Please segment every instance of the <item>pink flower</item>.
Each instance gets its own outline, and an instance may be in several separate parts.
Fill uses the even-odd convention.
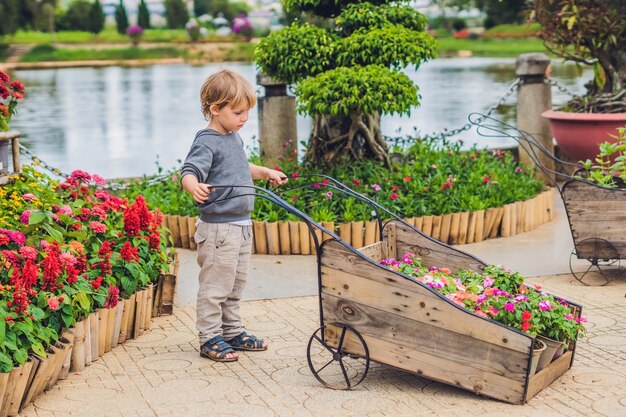
[[[489,183],[490,180],[489,176],[485,176],[483,179],[483,183]]]
[[[92,221],[91,223],[90,221],[90,228],[96,233],[105,233],[106,231],[106,225],[105,225],[102,223],[96,221]]]
[[[291,198],[292,203],[293,202],[296,202],[298,197],[297,195],[293,195]]]
[[[36,260],[37,256],[37,252],[36,249],[30,246],[21,246],[19,250],[21,256],[25,259]]]
[[[574,318],[573,314],[566,314],[564,315],[566,319],[571,321],[575,319]]]
[[[584,323],[588,322],[588,319],[584,317],[579,317],[581,318],[576,318],[576,323]]]
[[[37,198],[36,197],[36,196],[30,193],[27,193],[22,195],[22,198],[27,201],[31,201]]]
[[[543,300],[539,302],[537,304],[542,311],[551,310],[552,308],[552,306],[550,304],[549,300]]]
[[[407,176],[403,178],[403,181],[405,182],[409,182],[413,179],[409,176]]]
[[[64,205],[59,208],[58,211],[59,214],[70,215],[73,213],[71,207],[68,205]]]
[[[380,185],[376,184],[372,184],[371,187],[377,192],[381,190],[381,189]]]
[[[494,281],[494,279],[490,277],[486,277],[483,281],[483,286],[484,288],[491,287],[493,285]]]
[[[355,179],[353,179],[352,182],[355,187],[358,187],[360,185],[360,181],[359,181]]]
[[[57,298],[52,297],[50,298],[49,298],[47,303],[49,308],[52,310],[58,310],[59,306],[59,302]]]
[[[515,310],[515,304],[511,302],[506,302],[508,303],[505,303],[504,307],[507,311],[512,312]]]
[[[326,194],[326,197],[329,199],[331,199],[333,195],[332,191],[328,191]]]
[[[105,185],[106,181],[100,176],[96,174],[93,174],[92,177],[92,181],[98,185]]]
[[[295,173],[291,173],[293,174],[291,175],[293,179],[297,179],[299,178],[299,174],[294,172]]]
[[[522,171],[523,170],[519,167],[516,167],[515,172],[517,173],[521,173]]]
[[[28,225],[29,223],[29,219],[32,212],[32,210],[26,210],[21,214],[20,218],[20,222],[25,225]]]
[[[393,193],[390,195],[390,199],[393,200],[395,200],[399,198],[399,195],[397,193]]]

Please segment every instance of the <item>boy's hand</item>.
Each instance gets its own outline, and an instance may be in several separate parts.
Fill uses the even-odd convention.
[[[209,184],[197,183],[190,191],[195,201],[200,204],[205,203],[210,193],[216,190]]]
[[[284,184],[288,182],[288,178],[285,174],[280,171],[269,169],[268,170],[268,178],[267,178],[270,183],[275,186],[279,186]]]

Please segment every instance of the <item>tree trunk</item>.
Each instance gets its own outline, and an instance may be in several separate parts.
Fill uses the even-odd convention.
[[[309,142],[306,159],[314,163],[332,163],[337,161],[374,159],[383,161],[388,168],[390,164],[388,153],[388,147],[382,135],[380,127],[380,118],[379,114],[371,115],[356,113],[350,117],[321,115],[314,116],[313,128]]]

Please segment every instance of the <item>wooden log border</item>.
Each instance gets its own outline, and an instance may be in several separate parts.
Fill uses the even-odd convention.
[[[554,208],[554,189],[550,188],[531,199],[508,204],[504,206],[469,212],[460,212],[441,215],[405,218],[406,221],[428,235],[450,245],[467,244],[500,237],[508,237],[529,231],[552,220]],[[259,254],[306,255],[315,254],[315,248],[307,226],[304,222],[279,222],[275,224],[253,221],[254,241],[254,253]],[[358,249],[380,240],[377,224],[368,220],[348,223],[324,223],[325,227],[333,229],[343,240]],[[196,228],[196,217],[167,215],[165,225],[169,228],[174,246],[193,250],[196,246],[193,238]],[[326,234],[317,236],[320,241],[329,238]]]

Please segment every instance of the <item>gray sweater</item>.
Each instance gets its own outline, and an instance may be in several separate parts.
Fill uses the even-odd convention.
[[[253,184],[248,161],[243,146],[243,141],[237,132],[224,135],[211,129],[203,129],[198,132],[182,167],[181,172],[181,178],[187,175],[194,175],[200,183],[215,185],[245,185],[249,186]],[[206,222],[213,223],[226,223],[250,219],[250,214],[254,206],[254,196],[245,196],[230,198],[236,195],[254,193],[254,189],[246,188],[218,188],[210,194],[206,202],[198,205],[201,219]],[[213,202],[229,196],[228,200]]]

